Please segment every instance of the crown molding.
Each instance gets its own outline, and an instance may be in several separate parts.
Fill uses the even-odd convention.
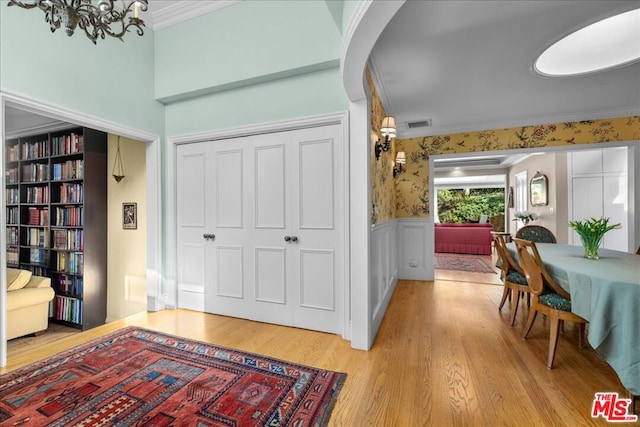
[[[480,122],[448,127],[430,127],[427,133],[425,129],[409,130],[405,128],[397,132],[403,134],[396,139],[406,139],[420,137],[425,137],[439,135],[447,135],[470,132],[477,132],[487,130],[514,128],[525,126],[534,126],[558,123],[586,121],[589,120],[598,120],[640,115],[640,109],[619,109],[615,110],[606,110],[547,116],[541,116],[529,118],[525,120],[511,120],[495,122]],[[640,131],[638,137],[640,139]]]
[[[370,70],[373,82],[376,88],[382,104],[388,116],[393,116],[393,106],[384,82],[384,79],[381,78],[378,72],[381,68],[377,59],[376,55],[372,52],[369,57],[368,61],[368,65]]]
[[[153,6],[151,2],[149,7],[151,15],[150,27],[155,31],[161,30],[187,21],[198,17],[224,8],[241,2],[243,0],[216,0],[202,1],[185,0],[181,1],[176,1],[171,5],[153,12]]]

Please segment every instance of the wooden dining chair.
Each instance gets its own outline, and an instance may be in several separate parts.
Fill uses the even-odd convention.
[[[507,297],[510,297],[511,313],[510,326],[514,326],[517,313],[521,298],[525,295],[527,296],[527,304],[530,305],[530,292],[524,272],[511,256],[507,249],[504,235],[492,231],[494,243],[494,247],[498,256],[501,272],[501,277],[504,287],[502,297],[498,309],[501,310],[506,301]]]
[[[577,323],[579,332],[578,345],[581,350],[584,346],[583,342],[586,320],[572,312],[570,297],[566,291],[558,292],[561,288],[548,273],[539,255],[535,242],[517,238],[514,239],[517,249],[518,258],[523,269],[532,295],[532,300],[529,314],[522,338],[526,339],[532,327],[538,312],[548,317],[550,324],[550,337],[548,355],[547,368],[552,369],[553,367],[561,323],[567,321]]]
[[[517,230],[515,237],[518,238],[535,242],[542,243],[557,243],[557,240],[555,236],[550,230],[545,227],[538,225],[527,225]]]

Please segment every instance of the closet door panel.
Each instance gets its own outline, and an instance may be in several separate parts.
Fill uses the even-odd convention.
[[[334,251],[306,250],[300,250],[300,276],[298,282],[300,285],[300,295],[299,306],[308,308],[333,311],[335,308],[335,278],[333,274],[335,270],[334,265]]]
[[[221,228],[241,228],[243,225],[243,198],[244,192],[243,177],[244,167],[242,150],[216,151],[216,176],[217,174],[215,193],[217,195],[216,206],[216,227]]]
[[[242,246],[228,246],[218,245],[216,249],[217,255],[217,265],[218,263],[217,277],[216,296],[230,298],[243,299],[245,296],[243,288],[243,250]]]
[[[299,153],[298,200],[299,229],[334,229],[334,180],[333,141],[329,139],[300,142],[298,146]]]
[[[603,170],[603,163],[602,150],[580,150],[572,153],[573,159],[571,173],[575,175],[601,174]]]
[[[180,163],[179,169],[181,173],[182,177],[179,181],[182,185],[178,190],[178,202],[180,207],[182,207],[181,218],[181,226],[185,227],[204,228],[206,225],[206,211],[205,207],[206,197],[206,182],[205,175],[206,155],[203,151],[199,153],[185,155],[179,159]]]
[[[256,300],[260,302],[273,303],[284,305],[287,303],[286,296],[286,288],[287,284],[286,275],[286,253],[284,249],[278,248],[274,248],[256,247],[255,290]]]
[[[284,229],[286,226],[286,209],[285,180],[285,146],[281,144],[269,146],[259,146],[255,148],[255,199],[254,203],[255,209],[255,228],[271,228]]]
[[[626,176],[604,176],[603,181],[604,193],[603,216],[610,218],[610,224],[622,223],[622,228],[612,230],[606,233],[603,239],[602,247],[626,252],[629,245],[627,225],[628,207],[627,196],[628,192],[627,183],[628,181]]]
[[[199,311],[204,311],[205,273],[205,250],[204,245],[190,245],[186,244],[181,246],[182,259],[178,265],[179,271],[179,290],[178,307]]]
[[[293,326],[293,319],[291,302],[287,296],[287,288],[292,284],[288,277],[287,262],[287,249],[277,247],[256,247],[255,256],[255,300],[251,314],[253,319],[266,322],[289,326]]]

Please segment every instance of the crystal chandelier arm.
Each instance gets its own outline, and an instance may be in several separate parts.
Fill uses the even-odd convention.
[[[37,7],[44,10],[47,8],[45,0],[31,0],[34,2],[32,3],[27,3],[23,1],[17,0],[9,0],[8,6],[18,6],[25,9],[31,9]],[[44,6],[42,5],[45,4]]]
[[[129,22],[125,24],[125,19],[138,2],[138,11],[145,11],[148,9],[147,0],[137,1],[131,1],[125,9],[118,11],[113,5],[113,0],[108,0],[110,4],[107,12],[99,16],[91,15],[86,25],[80,25],[86,34],[95,44],[98,37],[104,40],[106,35],[117,38],[123,41],[122,38],[131,27],[137,28],[136,32],[141,37],[144,33],[142,27],[144,27],[144,22],[138,18],[134,17],[129,17]],[[120,26],[119,30],[115,30],[111,28],[112,23]]]

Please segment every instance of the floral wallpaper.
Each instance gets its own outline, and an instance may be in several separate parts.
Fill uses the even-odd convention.
[[[396,208],[395,193],[395,183],[393,177],[393,169],[395,157],[395,140],[392,140],[389,151],[381,153],[380,158],[376,160],[374,146],[378,139],[382,137],[379,130],[386,113],[372,79],[369,69],[367,67],[366,74],[367,83],[371,96],[370,100],[371,116],[370,148],[371,158],[371,198],[372,202],[371,211],[372,224],[385,222],[395,218]]]
[[[640,116],[632,116],[619,118],[573,122],[461,133],[448,135],[440,135],[407,139],[396,139],[395,149],[406,153],[406,171],[397,176],[395,189],[396,209],[394,217],[429,217],[430,213],[429,176],[428,159],[430,155],[460,153],[557,146],[591,143],[601,143],[640,140]],[[382,191],[391,191],[387,185],[383,187],[374,179],[374,187],[378,183],[378,194]],[[391,197],[377,194],[378,199],[391,199]],[[387,159],[394,159],[391,155]]]

